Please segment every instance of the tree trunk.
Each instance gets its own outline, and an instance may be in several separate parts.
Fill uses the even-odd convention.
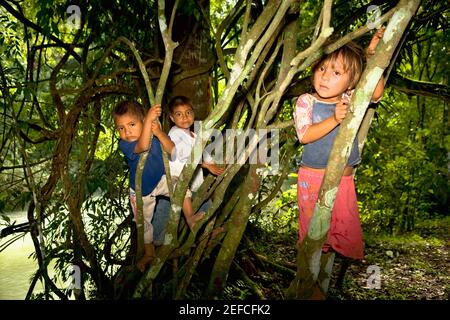
[[[197,20],[196,15],[181,13],[179,9],[176,17],[173,32],[173,39],[181,45],[174,51],[175,74],[172,79],[170,97],[181,95],[189,97],[193,105],[195,113],[196,120],[203,120],[207,117],[211,110],[211,83],[210,74],[213,64],[213,60],[212,53],[210,49],[211,45],[210,29],[204,18]],[[209,0],[197,1],[197,6],[201,7],[204,12],[209,14]]]
[[[251,165],[249,171],[243,184],[241,184],[241,192],[239,197],[239,201],[231,216],[229,222],[225,225],[226,233],[219,253],[215,261],[212,271],[209,283],[207,295],[208,299],[216,298],[222,291],[225,286],[228,273],[238,247],[246,228],[252,205],[255,201],[257,197],[256,196],[259,186],[259,177],[256,173],[256,166]]]

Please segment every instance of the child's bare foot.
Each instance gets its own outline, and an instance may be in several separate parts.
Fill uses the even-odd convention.
[[[214,229],[211,233],[211,240],[215,239],[214,238],[225,230],[224,227],[220,226],[222,227],[218,227]]]
[[[156,257],[155,252],[155,248],[153,244],[144,244],[144,254],[139,260],[136,265],[138,269],[142,272],[144,272],[148,264],[150,264],[155,258]]]
[[[205,212],[198,212],[198,213],[193,215],[193,216],[186,218],[187,223],[191,231],[194,228],[196,223],[200,220],[204,218],[205,214]]]
[[[326,300],[326,296],[322,290],[317,283],[313,288],[313,290],[312,295],[307,299],[310,300]]]
[[[221,233],[225,231],[225,228],[221,226],[222,227],[218,227],[213,230],[212,230],[210,238],[207,245],[209,246],[213,244],[214,239]]]
[[[142,272],[144,272],[148,265],[149,264],[153,261],[155,257],[153,256],[144,255],[137,263],[137,268]]]

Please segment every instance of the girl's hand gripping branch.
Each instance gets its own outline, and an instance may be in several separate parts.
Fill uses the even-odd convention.
[[[350,96],[344,93],[339,101],[336,105],[334,117],[335,121],[339,124],[343,121],[346,116],[347,115],[350,101]]]
[[[375,52],[375,50],[378,44],[379,40],[383,37],[385,29],[385,26],[381,26],[375,33],[372,38],[366,50],[366,55],[368,56],[372,56]]]
[[[372,38],[366,50],[366,54],[368,58],[369,58],[374,55],[375,51],[376,48],[380,40],[383,36],[385,31],[385,26],[381,26],[375,33]],[[376,87],[372,96],[371,100],[373,103],[377,103],[381,98],[383,94],[384,90],[384,76],[381,76],[381,77]]]
[[[152,106],[148,112],[146,119],[146,121],[148,117],[149,118],[148,120],[152,122],[156,120],[161,116],[162,112],[162,110],[161,105],[157,104],[157,105]]]

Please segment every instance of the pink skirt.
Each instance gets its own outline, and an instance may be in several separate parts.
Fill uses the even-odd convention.
[[[327,241],[322,250],[326,252],[330,246],[337,252],[347,257],[355,259],[362,259],[364,255],[364,246],[362,236],[362,230],[358,210],[354,181],[352,176],[343,176],[339,186],[331,217],[331,224],[328,233]],[[298,172],[298,182],[297,189],[299,213],[299,238],[302,242],[308,231],[309,223],[314,211],[314,207],[317,200],[320,187],[324,174],[325,173],[309,170],[301,167]]]

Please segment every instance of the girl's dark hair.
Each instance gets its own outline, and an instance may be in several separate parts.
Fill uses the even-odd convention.
[[[143,106],[139,103],[136,101],[123,101],[116,105],[116,106],[113,112],[113,118],[116,119],[116,117],[129,113],[139,118],[139,119],[143,121],[145,116],[145,112]]]
[[[312,66],[313,76],[315,71],[325,63],[328,62],[332,62],[337,61],[338,57],[342,57],[344,69],[345,72],[350,72],[351,76],[350,81],[351,79],[350,86],[353,89],[358,82],[362,73],[363,66],[364,60],[364,54],[363,50],[360,46],[352,42],[350,42],[329,54],[324,56],[317,62]]]
[[[171,99],[168,104],[168,107],[171,114],[174,112],[175,107],[179,106],[180,105],[186,105],[192,108],[193,110],[193,106],[190,99],[188,97],[179,95],[181,96],[176,96]]]

